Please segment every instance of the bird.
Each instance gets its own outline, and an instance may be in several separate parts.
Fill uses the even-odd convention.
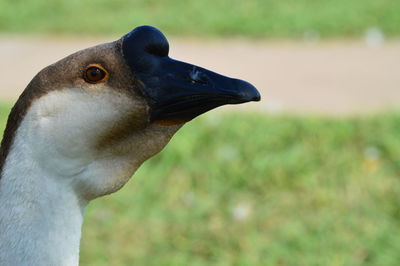
[[[144,25],[135,28],[116,41],[102,44],[79,51],[41,70],[31,81],[16,102],[9,115],[0,148],[0,265],[78,265],[81,232],[85,207],[92,200],[117,191],[127,182],[143,162],[161,151],[179,129],[190,120],[212,109],[227,104],[237,104],[260,100],[260,94],[254,86],[245,81],[224,76],[198,66],[176,60],[169,57],[169,43],[164,34],[155,27]]]

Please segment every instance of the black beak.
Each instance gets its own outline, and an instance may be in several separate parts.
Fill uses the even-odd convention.
[[[236,104],[260,100],[260,95],[256,88],[249,83],[244,81],[223,76],[203,68],[175,60],[168,57],[169,45],[165,36],[156,28],[149,26],[141,26],[122,37],[122,50],[123,56],[134,75],[140,80],[143,85],[143,91],[151,108],[151,122],[162,121],[176,122],[177,123],[188,121],[205,112],[222,105],[229,104]]]

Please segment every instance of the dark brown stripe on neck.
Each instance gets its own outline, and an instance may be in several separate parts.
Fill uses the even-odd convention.
[[[44,94],[44,90],[36,89],[40,87],[40,80],[37,75],[29,84],[21,95],[12,109],[9,115],[6,126],[1,143],[0,152],[0,179],[2,176],[3,170],[6,160],[11,148],[17,131],[22,121],[33,101],[39,97]]]

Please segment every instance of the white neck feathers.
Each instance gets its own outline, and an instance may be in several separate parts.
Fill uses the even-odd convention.
[[[14,145],[7,158],[0,181],[0,265],[79,265],[79,246],[83,216],[83,212],[86,202],[79,199],[74,192],[67,180],[58,179],[47,175],[30,156],[29,148],[24,141],[25,134],[23,124],[14,140]]]

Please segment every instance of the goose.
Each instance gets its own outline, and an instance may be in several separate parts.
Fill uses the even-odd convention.
[[[11,110],[1,144],[0,155],[0,265],[78,265],[82,222],[85,207],[91,200],[117,191],[127,182],[142,163],[162,150],[174,134],[187,122],[201,114],[225,104],[236,104],[260,100],[260,94],[254,86],[244,81],[226,77],[197,66],[169,58],[169,44],[165,36],[156,28],[149,26],[139,26],[116,41],[95,46],[75,53],[43,69],[32,79]]]

